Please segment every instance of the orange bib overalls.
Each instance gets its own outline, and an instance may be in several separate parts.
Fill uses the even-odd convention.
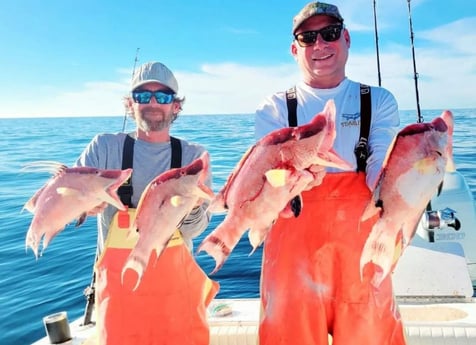
[[[332,336],[334,345],[401,345],[406,343],[403,327],[395,300],[390,275],[377,291],[370,284],[371,272],[364,271],[364,278],[360,277],[360,255],[367,237],[376,217],[359,225],[360,216],[371,197],[365,182],[365,174],[348,172],[326,175],[322,184],[303,194],[303,211],[297,218],[279,219],[266,239],[264,246],[261,286],[261,318],[259,332],[259,345],[328,345],[328,335]]]
[[[138,235],[128,237],[128,229],[118,227],[118,212],[114,217],[107,238],[104,250],[96,265],[96,295],[98,342],[101,345],[126,345],[130,344],[153,345],[209,345],[209,328],[206,317],[206,308],[218,291],[218,284],[209,279],[192,257],[189,249],[184,243],[178,229],[159,259],[152,255],[138,288],[132,292],[137,277],[135,273],[126,271],[123,284],[121,280],[121,273],[126,259],[137,241]],[[129,209],[130,223],[135,215],[135,209]]]

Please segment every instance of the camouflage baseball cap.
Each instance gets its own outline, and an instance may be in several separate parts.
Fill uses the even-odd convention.
[[[342,24],[344,20],[340,14],[337,6],[321,2],[311,2],[306,5],[293,19],[293,27],[292,32],[294,35],[300,25],[302,25],[304,21],[316,15],[325,15],[333,17],[337,19]]]

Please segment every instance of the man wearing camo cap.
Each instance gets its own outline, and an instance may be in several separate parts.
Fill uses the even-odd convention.
[[[326,168],[326,174],[321,184],[303,193],[301,198],[295,198],[290,205],[303,204],[301,212],[299,207],[289,207],[283,211],[265,240],[264,247],[261,288],[262,309],[259,333],[259,345],[291,344],[296,345],[327,345],[331,336],[334,345],[405,345],[404,330],[393,294],[391,278],[387,276],[375,287],[373,278],[380,273],[376,264],[365,265],[361,277],[360,260],[362,249],[376,218],[360,223],[362,212],[370,200],[388,148],[397,132],[400,123],[396,100],[390,92],[380,87],[369,87],[348,79],[345,71],[351,40],[340,11],[335,5],[319,2],[308,3],[294,18],[291,33],[293,37],[291,52],[301,70],[302,80],[287,92],[278,92],[265,99],[258,107],[255,117],[256,140],[279,128],[306,124],[318,113],[322,111],[329,100],[334,100],[336,136],[333,148],[340,156],[353,165],[353,170],[345,171],[335,168]],[[361,127],[369,130],[368,135],[361,136]]]

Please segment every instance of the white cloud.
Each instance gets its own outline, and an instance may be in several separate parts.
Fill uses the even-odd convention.
[[[444,26],[423,32],[419,32],[418,39],[424,42],[416,50],[416,60],[421,109],[464,108],[476,108],[476,100],[473,85],[476,85],[476,45],[469,43],[476,41],[476,34],[469,29],[476,26],[476,18],[472,17],[451,23]],[[286,64],[263,66],[256,66],[227,62],[215,64],[203,64],[198,72],[174,71],[180,83],[180,93],[186,96],[187,100],[184,106],[184,114],[207,114],[252,113],[264,97],[279,90],[284,90],[293,85],[301,78],[295,62],[290,57],[290,62]],[[70,116],[123,115],[122,97],[127,93],[131,70],[118,70],[118,81],[92,81],[68,91],[47,87],[48,92],[36,92],[42,95],[40,99],[33,99],[31,95],[23,101],[3,99],[0,117],[11,116]],[[394,93],[402,110],[416,108],[413,66],[410,46],[393,45],[380,53],[382,85]],[[373,53],[360,53],[352,47],[346,73],[351,79],[377,85],[376,58]]]
[[[201,114],[212,113],[216,114],[237,113],[252,113],[263,98],[270,93],[292,86],[298,78],[298,72],[295,64],[288,64],[265,67],[248,66],[232,63],[224,63],[215,65],[207,64],[202,66],[200,72],[192,74],[177,72],[177,77],[181,82],[181,92],[188,97],[183,109],[185,114]]]

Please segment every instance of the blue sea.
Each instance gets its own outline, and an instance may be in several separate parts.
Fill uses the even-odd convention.
[[[42,318],[49,314],[65,310],[70,320],[82,317],[86,301],[82,292],[90,283],[95,256],[96,234],[96,218],[90,218],[79,228],[70,225],[54,239],[41,257],[37,261],[31,250],[25,251],[25,236],[33,215],[26,211],[22,212],[23,204],[51,177],[45,173],[20,171],[25,164],[40,160],[51,160],[71,165],[86,145],[96,133],[107,132],[132,131],[135,124],[119,116],[112,117],[0,119],[1,150],[0,187],[0,344],[30,344],[45,335]],[[210,151],[214,184],[213,189],[218,191],[241,156],[254,141],[253,132],[253,115],[219,115],[181,116],[173,126],[172,134],[204,145]],[[251,248],[245,235],[223,267],[211,277],[222,284],[218,298],[239,298],[258,297],[261,259],[261,247],[249,257]],[[454,138],[454,156],[458,169],[466,179],[474,196],[476,196],[476,125],[476,109],[452,109],[456,120]],[[214,266],[213,260],[205,254],[199,254],[196,259],[206,272],[211,272]],[[206,231],[196,240],[196,244],[222,221],[224,215],[215,215]],[[401,111],[402,125],[416,121],[415,112]],[[429,121],[442,111],[423,111],[424,120]]]

